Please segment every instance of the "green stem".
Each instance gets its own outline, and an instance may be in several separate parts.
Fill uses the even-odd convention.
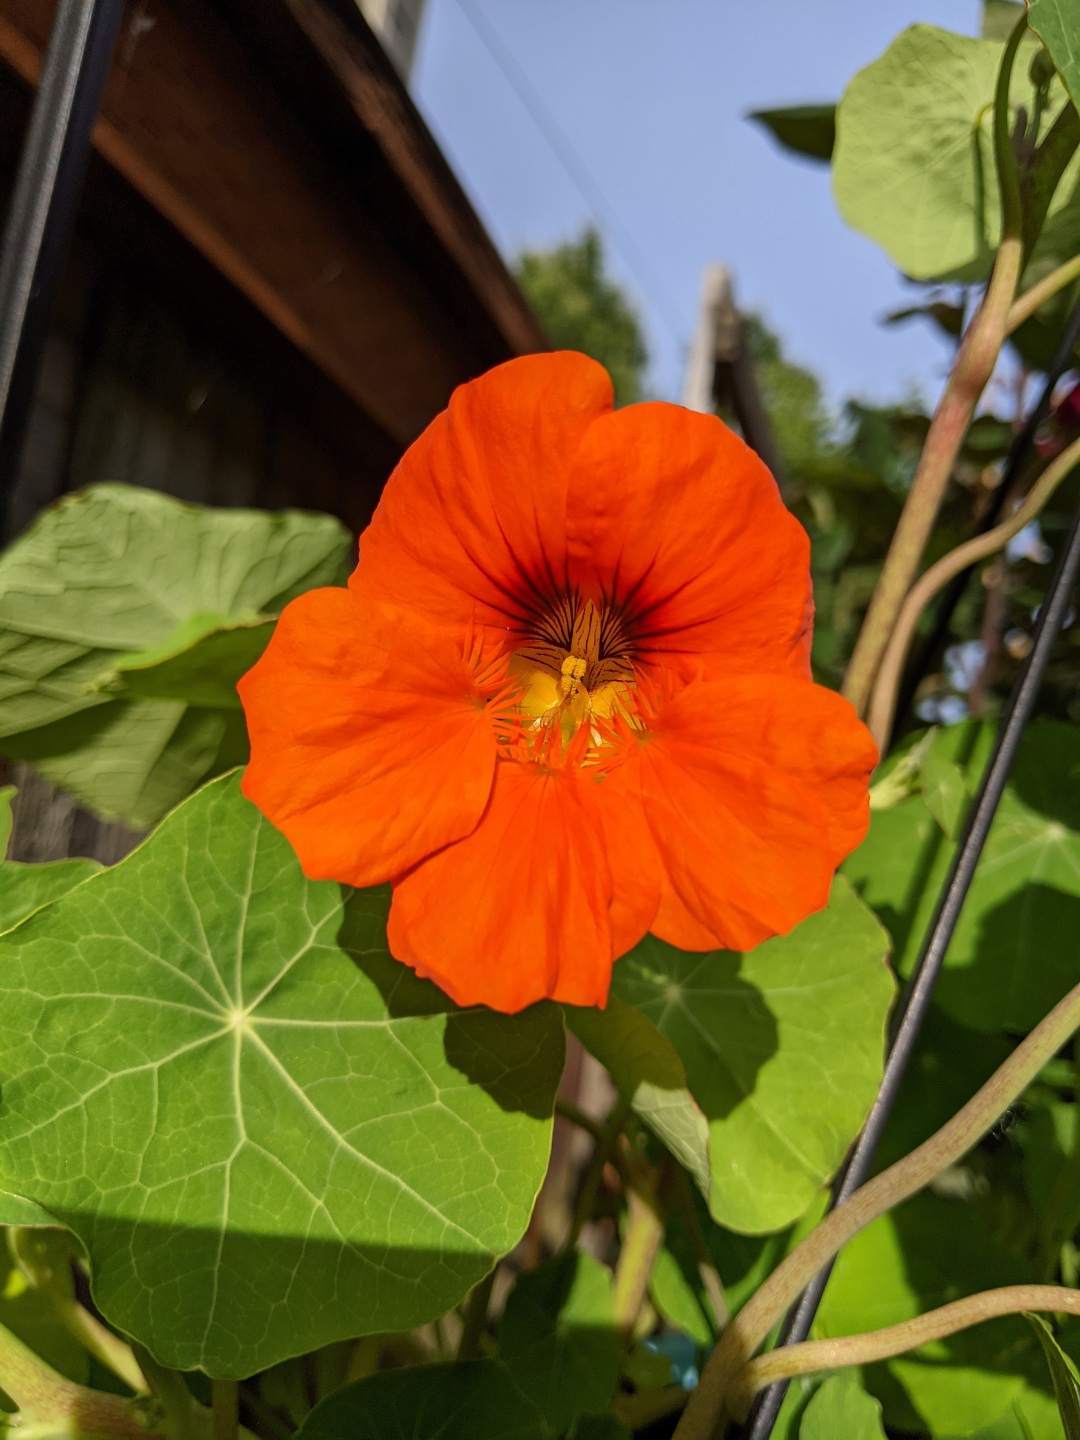
[[[882,754],[892,729],[896,701],[906,657],[919,619],[927,604],[949,581],[973,564],[998,551],[1042,510],[1060,484],[1080,463],[1080,440],[1076,440],[1048,465],[1023,502],[1012,515],[988,532],[974,537],[955,548],[928,569],[909,591],[901,607],[885,650],[873,689],[867,717],[868,726]]]
[[[844,679],[843,692],[862,717],[897,615],[915,576],[941,506],[952,470],[979,398],[997,363],[1021,270],[1023,252],[1019,183],[1009,135],[1008,96],[1013,61],[1027,19],[1018,22],[1006,47],[999,72],[994,111],[995,150],[1002,201],[1002,236],[986,293],[965,334],[943,394],[932,419],[914,477]]]
[[[22,1273],[51,1308],[58,1322],[91,1354],[121,1379],[136,1394],[149,1394],[149,1387],[130,1347],[115,1335],[75,1299],[71,1271],[71,1258],[65,1232],[42,1227],[11,1227],[8,1232],[9,1247]]]
[[[150,1384],[153,1394],[162,1407],[164,1422],[161,1428],[170,1440],[198,1440],[205,1435],[205,1426],[198,1423],[196,1403],[181,1374],[159,1364],[144,1347],[136,1343],[132,1347],[139,1364]]]
[[[675,1433],[675,1440],[709,1440],[726,1412],[733,1384],[776,1322],[810,1280],[835,1256],[843,1245],[877,1217],[925,1187],[937,1175],[961,1158],[990,1128],[1080,1025],[1080,988],[1079,984],[1037,1025],[973,1098],[929,1140],[856,1191],[848,1200],[830,1213],[778,1266],[728,1326],[704,1368],[700,1382]]]
[[[662,1193],[666,1186],[656,1183],[653,1176],[641,1167],[633,1167],[627,1191],[627,1218],[619,1255],[614,1274],[612,1301],[616,1325],[628,1339],[632,1335],[645,1298],[654,1263],[663,1241],[665,1226]]]
[[[476,1285],[470,1293],[465,1307],[462,1332],[457,1353],[457,1360],[476,1359],[480,1354],[480,1340],[486,1326],[491,1295],[497,1269],[496,1265],[487,1276]]]
[[[167,1440],[160,1431],[148,1432],[124,1398],[92,1390],[70,1381],[57,1373],[8,1330],[0,1324],[0,1373],[3,1389],[19,1407],[22,1427],[28,1429],[33,1425],[54,1425],[61,1434],[61,1425],[80,1437],[108,1440]]]
[[[730,1310],[720,1275],[714,1263],[695,1211],[691,1189],[691,1181],[685,1170],[680,1167],[676,1179],[675,1198],[690,1240],[702,1286],[713,1313],[714,1326],[721,1332],[730,1321]]]
[[[587,1132],[597,1141],[601,1140],[603,1135],[603,1126],[574,1105],[561,1099],[557,1099],[555,1103],[555,1114]]]
[[[1008,313],[1005,329],[1006,336],[1010,334],[1029,318],[1048,300],[1073,281],[1080,277],[1080,254],[1059,266],[1037,284],[1031,287],[1015,300]]]
[[[1023,1312],[1049,1312],[1080,1315],[1080,1291],[1051,1285],[1018,1285],[986,1291],[946,1305],[908,1321],[871,1332],[836,1339],[807,1342],[777,1349],[748,1363],[733,1406],[741,1416],[747,1410],[755,1392],[774,1382],[800,1374],[870,1363],[892,1357],[959,1332],[990,1319]]]
[[[212,1383],[212,1409],[213,1419],[212,1434],[213,1440],[238,1440],[239,1430],[239,1387],[237,1381],[215,1380]]]

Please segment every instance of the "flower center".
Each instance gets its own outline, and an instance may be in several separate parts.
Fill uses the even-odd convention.
[[[513,653],[509,670],[522,684],[520,710],[538,726],[559,723],[564,742],[568,742],[585,721],[609,718],[616,709],[626,710],[634,681],[633,651],[620,614],[608,606],[601,610],[592,602],[569,597],[535,620],[529,641]]]

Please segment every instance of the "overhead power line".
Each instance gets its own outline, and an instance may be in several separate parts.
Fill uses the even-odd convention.
[[[601,188],[567,136],[480,6],[472,0],[457,0],[457,4],[532,120],[587,204],[601,230],[606,233],[679,345],[685,341],[685,328],[662,280],[607,200]]]

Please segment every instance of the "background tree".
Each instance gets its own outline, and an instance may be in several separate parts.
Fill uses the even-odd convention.
[[[514,268],[523,292],[557,348],[578,350],[603,364],[612,378],[617,406],[643,399],[643,379],[649,358],[636,309],[624,290],[606,274],[603,241],[595,228],[589,225],[579,239],[548,249],[522,251]]]

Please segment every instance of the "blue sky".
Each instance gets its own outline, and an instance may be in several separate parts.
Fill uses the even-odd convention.
[[[729,0],[429,0],[413,75],[413,94],[493,237],[506,254],[576,235],[591,216],[608,238],[611,269],[633,294],[643,317],[653,361],[651,387],[660,398],[677,399],[703,264],[720,260],[732,266],[740,305],[758,309],[783,337],[791,356],[819,372],[834,402],[849,395],[875,400],[896,398],[914,385],[933,395],[945,370],[947,349],[923,321],[885,329],[879,317],[908,302],[911,292],[877,248],[842,225],[831,199],[827,168],[787,157],[745,114],[749,109],[836,99],[850,75],[880,54],[903,27],[920,21],[977,34],[980,0],[756,0],[749,5]],[[603,194],[600,205],[585,199],[467,17],[470,10],[489,24]]]

